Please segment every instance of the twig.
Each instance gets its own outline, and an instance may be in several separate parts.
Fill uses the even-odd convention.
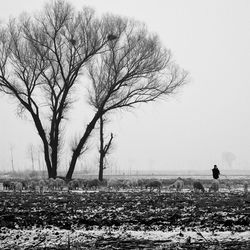
[[[208,240],[203,236],[201,232],[196,229],[195,228],[196,233],[200,236],[207,242],[211,241],[209,240]]]
[[[46,237],[44,237],[44,238],[39,241],[39,242],[34,245],[28,247],[27,249],[34,249],[34,247],[36,247],[46,240]]]

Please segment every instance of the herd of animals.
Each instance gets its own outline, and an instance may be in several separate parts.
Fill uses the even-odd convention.
[[[31,191],[37,191],[43,193],[46,191],[61,191],[65,190],[69,191],[74,190],[95,190],[99,188],[105,188],[109,190],[117,191],[121,189],[136,189],[153,191],[154,190],[161,192],[162,189],[173,190],[177,192],[181,192],[184,188],[184,181],[182,178],[178,177],[176,181],[169,185],[165,185],[161,180],[147,179],[129,179],[125,180],[121,179],[113,179],[105,180],[101,182],[97,179],[74,179],[68,182],[66,182],[60,178],[52,179],[52,178],[44,180],[45,179],[31,180],[21,180],[15,181],[9,180],[5,180],[2,182],[4,190],[13,190],[14,192]],[[210,185],[206,190],[203,184],[199,181],[193,181],[191,188],[194,192],[218,192],[220,188],[220,181],[215,179],[211,181]],[[244,194],[248,194],[248,182],[244,180],[243,185]]]

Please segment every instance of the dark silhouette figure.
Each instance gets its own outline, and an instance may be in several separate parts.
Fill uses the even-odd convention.
[[[218,179],[220,174],[220,172],[216,164],[215,166],[214,164],[214,168],[212,169],[213,177],[214,179]]]

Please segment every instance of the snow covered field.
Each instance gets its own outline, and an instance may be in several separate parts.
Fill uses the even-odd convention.
[[[35,228],[31,230],[14,230],[2,229],[0,235],[2,249],[25,249],[29,248],[46,249],[53,248],[62,249],[72,247],[69,249],[94,249],[98,248],[105,249],[112,248],[113,245],[118,244],[122,247],[146,248],[150,246],[160,248],[166,247],[189,246],[195,245],[217,246],[216,250],[222,245],[235,245],[237,241],[240,247],[240,242],[246,245],[250,243],[250,231],[241,232],[223,231],[210,232],[204,231],[199,231],[199,229],[194,229],[191,231],[183,231],[179,228],[169,232],[157,231],[144,231],[104,230],[61,230],[57,228],[45,229],[37,229]]]
[[[142,190],[125,190],[118,192],[103,190],[98,191],[50,192],[42,194],[35,192],[25,192],[21,195],[10,191],[0,192],[0,243],[1,249],[212,249],[250,249],[250,201],[249,196],[244,195],[242,187],[236,183],[230,191],[224,188],[218,193],[195,193],[187,189],[179,193],[165,190],[161,193]]]

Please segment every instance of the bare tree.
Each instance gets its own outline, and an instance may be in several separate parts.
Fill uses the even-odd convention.
[[[38,147],[36,149],[36,153],[38,164],[39,172],[42,172],[43,171],[42,167],[41,158],[42,149],[39,144]]]
[[[103,181],[103,175],[104,169],[106,169],[105,158],[109,151],[110,151],[112,142],[113,140],[113,133],[111,133],[109,140],[106,144],[105,142],[104,135],[104,128],[105,120],[102,115],[99,120],[100,124],[100,129],[99,127],[100,135],[100,140],[99,157],[99,172],[98,179],[101,181]]]
[[[34,157],[35,159],[34,154],[34,146],[35,145],[31,144],[28,146],[28,154],[31,160],[32,167],[32,171],[35,171],[35,165],[34,162],[35,161]]]
[[[157,35],[150,34],[142,24],[124,19],[118,19],[112,16],[106,16],[103,20],[110,25],[113,29],[111,33],[116,35],[116,39],[112,40],[107,44],[108,48],[107,53],[97,55],[88,68],[89,75],[92,81],[92,87],[90,90],[90,96],[89,103],[95,108],[96,112],[92,120],[88,125],[73,154],[69,170],[67,174],[67,178],[71,178],[75,167],[76,162],[81,150],[85,144],[90,133],[100,117],[109,112],[119,109],[136,107],[136,104],[143,103],[148,103],[167,96],[173,93],[186,82],[187,74],[184,70],[180,69],[172,60],[170,51],[162,47]]]
[[[13,151],[14,146],[12,145],[11,144],[10,149],[11,163],[12,170],[13,174],[15,171],[14,164]]]
[[[43,144],[44,156],[49,177],[55,178],[57,175],[57,170],[63,134],[62,133],[62,123],[65,122],[65,117],[72,106],[72,93],[79,77],[87,62],[95,55],[103,52],[105,46],[113,37],[107,37],[109,27],[104,25],[103,22],[94,17],[94,11],[88,8],[84,8],[81,12],[75,12],[71,5],[59,0],[46,5],[42,13],[33,17],[31,16],[24,16],[17,21],[12,19],[7,25],[0,27],[0,91],[11,96],[17,100],[21,110],[29,113],[32,118]]]
[[[229,168],[231,168],[233,164],[233,163],[236,159],[236,156],[231,152],[223,152],[222,155],[222,159],[225,161]]]
[[[75,100],[72,95],[77,86],[80,77],[88,64],[88,70],[92,85],[89,95],[89,102],[95,109],[95,114],[72,149],[72,154],[66,178],[71,180],[78,158],[86,147],[87,140],[101,116],[116,109],[132,107],[139,103],[146,103],[168,95],[172,93],[185,82],[186,73],[172,62],[170,51],[163,48],[157,36],[148,33],[144,26],[139,23],[122,18],[111,16],[106,16],[97,20],[92,9],[86,8],[77,13],[70,4],[60,0],[56,0],[46,6],[40,14],[35,16],[23,16],[18,20],[12,20],[6,25],[0,26],[0,91],[16,99],[22,112],[26,111],[32,119],[42,142],[45,161],[49,177],[56,178],[60,158],[63,139],[62,127],[66,125],[67,113],[72,109],[72,104]]]

